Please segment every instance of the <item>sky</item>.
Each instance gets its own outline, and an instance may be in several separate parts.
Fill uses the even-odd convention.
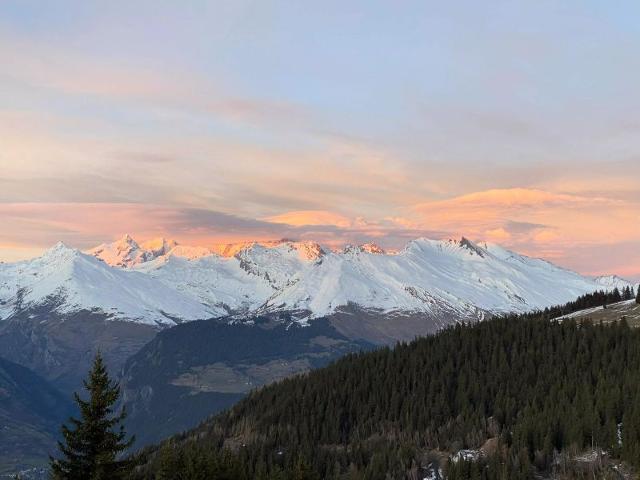
[[[301,1],[68,1],[3,0],[0,4],[0,261],[32,257],[58,241],[84,249],[129,233],[140,240],[164,235],[190,245],[284,238],[311,239],[330,246],[373,241],[386,248],[400,248],[413,237],[467,238],[492,242],[591,275],[609,272],[640,280],[640,2],[606,2],[587,0],[545,1]]]

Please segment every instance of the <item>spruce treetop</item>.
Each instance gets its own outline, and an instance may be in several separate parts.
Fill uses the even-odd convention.
[[[118,459],[119,455],[131,446],[135,439],[128,439],[121,422],[127,417],[124,409],[118,414],[114,414],[114,407],[120,395],[119,385],[111,380],[101,355],[97,353],[92,368],[83,384],[89,396],[85,400],[77,393],[73,394],[80,413],[79,418],[70,418],[68,424],[62,426],[63,442],[58,442],[61,458],[50,458],[50,464],[53,480],[116,480],[125,478],[130,468],[128,461]]]

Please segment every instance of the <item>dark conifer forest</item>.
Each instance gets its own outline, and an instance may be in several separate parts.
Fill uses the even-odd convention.
[[[556,470],[563,455],[605,451],[608,457],[632,469],[640,468],[640,332],[622,321],[608,326],[549,319],[553,316],[611,301],[609,294],[599,293],[582,297],[571,304],[535,314],[498,318],[472,325],[457,325],[436,335],[366,353],[351,354],[325,368],[257,390],[228,411],[204,422],[201,427],[139,453],[136,478],[143,479],[343,479],[424,478],[428,465],[437,465],[449,479],[533,479]],[[451,462],[451,455],[464,449],[482,452],[476,460]],[[573,472],[564,465],[563,478],[609,478],[605,474]]]

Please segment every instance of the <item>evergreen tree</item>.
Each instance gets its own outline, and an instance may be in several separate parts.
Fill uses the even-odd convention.
[[[616,286],[613,291],[612,297],[612,302],[614,303],[618,302],[622,300],[622,296],[619,290]]]
[[[640,285],[639,285],[637,294],[636,299],[636,303],[639,304],[640,304]]]
[[[73,394],[80,411],[80,419],[70,418],[69,425],[62,425],[63,442],[58,442],[62,458],[50,458],[51,476],[53,480],[117,480],[125,478],[130,470],[130,462],[126,460],[119,460],[117,456],[133,444],[134,438],[127,440],[122,422],[126,415],[124,410],[119,414],[113,416],[113,406],[118,400],[120,393],[119,385],[110,379],[102,358],[98,352],[87,380],[82,382],[89,395],[88,400],[83,400],[77,392]]]

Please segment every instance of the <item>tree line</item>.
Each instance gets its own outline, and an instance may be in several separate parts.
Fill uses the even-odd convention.
[[[620,290],[616,287],[610,291],[601,290],[579,296],[576,300],[567,303],[563,305],[548,307],[541,311],[524,314],[525,317],[531,318],[541,316],[548,319],[551,319],[566,315],[590,308],[603,307],[620,302],[634,299],[634,287],[627,286]],[[636,299],[636,303],[640,303],[640,287]]]

